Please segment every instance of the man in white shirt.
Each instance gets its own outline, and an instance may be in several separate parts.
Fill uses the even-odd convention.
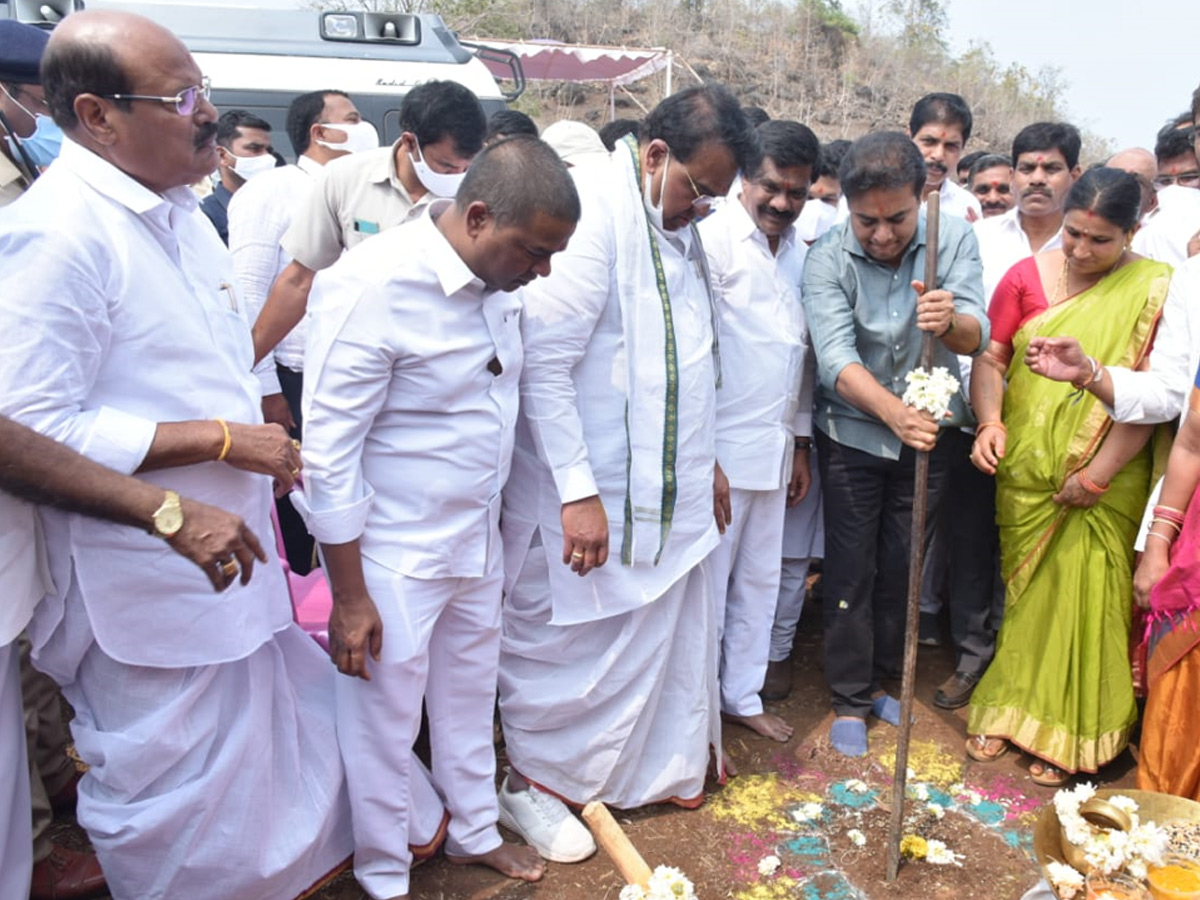
[[[296,164],[266,171],[235,194],[229,205],[229,244],[239,285],[251,323],[260,315],[272,285],[291,259],[280,243],[295,215],[304,208],[318,176],[326,164],[351,152],[340,148],[350,137],[341,126],[355,127],[363,119],[347,94],[333,89],[301,94],[288,106],[287,131],[297,158]],[[306,328],[303,320],[254,366],[263,387],[264,420],[281,424],[299,438],[303,362]]]
[[[250,372],[252,345],[227,254],[188,186],[215,166],[215,113],[202,74],[182,43],[158,25],[124,12],[74,13],[54,29],[42,65],[46,102],[68,138],[56,163],[10,208],[0,226],[0,328],[7,337],[0,363],[0,411],[105,465],[171,491],[157,513],[160,536],[181,526],[175,492],[230,509],[260,535],[270,533],[271,482],[287,490],[300,469],[300,455],[279,425],[261,425],[260,391]],[[81,758],[91,766],[79,785],[78,820],[87,829],[115,897],[290,900],[340,864],[352,850],[342,769],[331,720],[332,676],[313,642],[293,624],[284,578],[267,541],[267,564],[250,583],[231,584],[251,559],[248,551],[221,560],[209,574],[229,586],[221,602],[213,602],[210,583],[154,536],[48,509],[41,512],[55,591],[40,603],[29,629],[37,665],[59,682],[77,714],[71,726]]]
[[[966,183],[967,187],[980,203],[983,218],[990,218],[1004,214],[1015,206],[1016,199],[1013,193],[1013,167],[1010,159],[994,154],[986,153],[976,159],[971,167]]]
[[[368,121],[352,126],[351,144],[355,146],[362,133],[368,148],[327,168],[300,215],[294,216],[281,244],[291,259],[273,284],[266,304],[253,326],[257,360],[273,348],[303,317],[316,274],[336,262],[343,251],[382,231],[421,215],[423,206],[437,197],[452,198],[471,160],[482,147],[486,131],[486,118],[478,99],[464,85],[449,81],[426,81],[406,92],[399,111],[400,137],[388,148],[378,148],[378,137]]]
[[[311,527],[321,546],[334,597],[330,631],[330,655],[347,678],[338,679],[338,731],[346,764],[355,834],[355,872],[364,889],[375,899],[408,897],[408,789],[410,749],[420,726],[423,694],[429,713],[434,780],[451,813],[446,856],[454,863],[483,863],[513,877],[538,881],[543,869],[536,852],[500,842],[492,738],[503,570],[499,528],[500,492],[510,467],[522,361],[519,288],[550,271],[550,256],[564,248],[579,218],[579,199],[565,166],[550,147],[534,137],[521,136],[495,143],[481,151],[454,200],[436,201],[424,216],[354,248],[333,270],[314,324],[330,343],[315,354],[306,392],[309,427],[305,450]]]
[[[1104,366],[1099,378],[1089,383],[1087,389],[1099,398],[1115,421],[1132,424],[1150,424],[1168,421],[1189,414],[1187,401],[1200,364],[1200,260],[1192,256],[1175,268],[1146,372],[1112,366]],[[1039,366],[1038,371],[1057,380],[1082,380],[1078,373],[1088,366],[1084,349],[1073,338],[1037,340],[1029,355],[1031,363]],[[1192,145],[1196,126],[1200,126],[1200,91],[1199,87],[1192,97]],[[1173,185],[1162,190],[1191,191],[1195,189]],[[1194,160],[1200,168],[1200,150],[1196,150]],[[1156,502],[1153,496],[1148,509]],[[1176,164],[1182,168],[1181,158]]]
[[[0,415],[0,572],[5,580],[5,603],[0,606],[0,881],[0,895],[6,898],[91,896],[104,886],[102,874],[91,884],[56,881],[40,887],[36,875],[31,886],[30,784],[26,770],[15,635],[25,628],[37,603],[53,589],[45,563],[43,534],[32,503],[43,503],[151,531],[156,529],[155,513],[165,502],[164,490],[99,465],[63,446]],[[266,561],[257,538],[237,516],[180,497],[180,529],[166,539],[170,547],[198,565],[218,592],[229,586],[219,569],[219,561],[240,554],[245,564],[244,577],[249,578],[255,558]]]
[[[280,243],[294,217],[303,209],[325,164],[350,153],[342,148],[350,138],[346,129],[356,128],[362,117],[348,96],[341,91],[325,90],[303,94],[290,103],[287,119],[287,133],[298,158],[296,164],[268,170],[243,186],[229,202],[229,243],[237,279],[251,323],[256,320],[266,301],[271,285],[291,260]],[[263,389],[262,408],[265,421],[281,424],[295,440],[302,437],[301,401],[306,324],[303,320],[253,367]],[[281,498],[276,502],[277,515],[290,569],[299,574],[309,573],[313,563],[313,541],[289,498]]]
[[[809,455],[812,437],[812,387],[807,330],[799,296],[805,244],[797,238],[794,224],[806,201],[821,147],[813,133],[800,123],[774,119],[757,127],[764,157],[757,171],[742,176],[740,192],[699,225],[717,305],[717,322],[723,365],[716,410],[718,464],[728,482],[731,514],[709,563],[720,628],[721,709],[725,716],[777,741],[787,741],[794,729],[780,717],[765,712],[760,694],[766,674],[779,589],[785,509],[802,501],[811,483]]]
[[[1068,192],[1081,171],[1079,164],[1081,140],[1078,130],[1068,123],[1039,122],[1026,126],[1014,137],[1012,157],[1016,207],[1005,214],[976,223],[975,229],[983,265],[984,299],[988,304],[997,284],[1012,265],[1033,254],[1061,246],[1062,209]]]
[[[1179,266],[1192,255],[1200,232],[1200,164],[1200,157],[1195,150],[1195,132],[1193,128],[1180,129],[1171,122],[1159,132],[1155,148],[1157,174],[1154,180],[1159,207],[1145,221],[1134,237],[1132,249],[1142,255]]]
[[[228,210],[232,197],[251,179],[275,169],[277,162],[271,140],[270,123],[245,110],[235,109],[224,112],[219,119],[217,136],[219,165],[218,172],[219,179],[210,194],[201,201],[200,208],[212,223],[224,243],[228,244]]]
[[[959,159],[972,131],[973,119],[970,108],[962,97],[956,94],[939,92],[923,96],[913,107],[907,132],[922,154],[926,167],[926,182],[922,192],[922,201],[935,191],[939,193],[941,214],[958,216],[972,223],[983,217],[979,203],[969,191],[957,184],[955,176]]]
[[[692,807],[700,803],[711,747],[720,748],[716,631],[705,560],[718,541],[715,505],[728,521],[728,495],[714,497],[715,453],[714,422],[719,352],[713,336],[714,309],[703,252],[692,225],[698,209],[726,195],[738,169],[755,170],[758,141],[728,89],[711,84],[671,94],[646,117],[639,138],[622,138],[609,158],[572,168],[584,208],[580,226],[552,275],[527,289],[522,332],[526,354],[513,473],[504,493],[506,584],[500,671],[500,707],[511,771],[500,792],[501,819],[553,861],[578,861],[596,848],[586,830],[552,794],[576,805],[596,799],[625,809],[668,800]]]

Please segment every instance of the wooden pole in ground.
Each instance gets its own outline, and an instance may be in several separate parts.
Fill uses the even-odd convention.
[[[585,807],[581,816],[592,832],[598,845],[603,849],[617,867],[626,883],[646,887],[653,872],[606,807],[601,803],[592,800]]]
[[[888,851],[887,882],[896,880],[901,859],[900,847],[905,811],[908,758],[914,699],[919,626],[919,615],[924,556],[924,539],[927,514],[927,488],[929,468],[929,452],[917,451],[911,524],[906,625],[902,683]],[[926,259],[924,283],[927,291],[936,289],[939,222],[939,194],[935,190],[927,199]],[[929,332],[921,332],[920,367],[931,370],[934,335]]]

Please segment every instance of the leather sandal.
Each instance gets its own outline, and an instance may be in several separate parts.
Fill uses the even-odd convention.
[[[1031,780],[1037,785],[1052,788],[1061,788],[1068,784],[1074,775],[1065,771],[1052,764],[1037,759],[1030,767]],[[1034,766],[1038,767],[1038,771],[1034,771]]]
[[[965,744],[965,749],[968,756],[975,761],[987,763],[994,762],[998,760],[1008,753],[1010,745],[1007,739],[980,734],[968,738]],[[995,746],[995,742],[999,742],[999,748],[989,753],[989,749]]]

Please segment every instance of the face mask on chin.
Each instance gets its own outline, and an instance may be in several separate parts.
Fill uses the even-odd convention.
[[[671,159],[669,149],[663,164],[662,179],[660,183],[660,196],[657,205],[652,200],[652,174],[648,172],[644,177],[643,194],[643,204],[652,225],[660,232],[665,232],[663,204],[665,199],[665,187]]]
[[[366,120],[353,123],[325,124],[324,128],[341,132],[347,137],[343,143],[334,143],[318,139],[316,143],[335,151],[345,152],[353,154],[379,148],[379,140],[378,133],[373,125]]]
[[[35,122],[35,130],[30,136],[22,138],[12,133],[6,137],[15,159],[21,159],[22,149],[38,168],[43,169],[56,159],[61,150],[63,135],[62,131],[50,116],[32,112],[22,104],[4,87],[0,85],[5,95]]]
[[[439,198],[454,198],[465,176],[465,173],[450,174],[436,172],[432,170],[424,159],[419,143],[417,143],[417,157],[410,156],[414,171],[418,179],[428,192]]]
[[[231,153],[227,153],[232,161],[231,170],[245,181],[249,181],[254,177],[276,167],[276,159],[269,153],[254,156],[244,157]]]

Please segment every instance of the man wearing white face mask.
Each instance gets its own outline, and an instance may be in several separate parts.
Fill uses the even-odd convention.
[[[6,19],[0,21],[0,207],[15,200],[40,172],[56,158],[62,142],[62,132],[48,115],[39,81],[38,66],[47,38],[46,32],[29,25]]]
[[[272,149],[269,123],[248,111],[237,109],[224,112],[218,121],[217,139],[219,181],[212,193],[201,202],[201,209],[213,224],[224,243],[228,244],[228,207],[233,194],[252,178],[276,167],[277,163]]]
[[[432,81],[416,86],[405,96],[398,115],[402,136],[388,148],[357,152],[328,166],[303,210],[298,212],[280,244],[292,260],[278,276],[254,328],[256,361],[272,350],[303,318],[316,274],[334,263],[345,250],[382,231],[418,216],[430,200],[453,197],[470,163],[482,147],[487,128],[486,117],[476,97],[466,87],[450,81]],[[372,127],[365,123],[346,130],[349,144],[357,146],[358,130]]]
[[[701,802],[711,749],[720,745],[715,607],[707,575],[708,557],[729,519],[729,485],[716,463],[715,410],[720,367],[714,332],[714,305],[704,253],[692,222],[715,198],[727,195],[737,170],[756,171],[759,143],[731,92],[719,85],[708,85],[674,93],[648,114],[638,136],[621,139],[611,154],[572,168],[584,210],[577,231],[550,276],[526,288],[522,332],[526,350],[513,470],[505,488],[502,519],[506,588],[499,679],[501,716],[512,770],[500,791],[500,819],[552,861],[577,862],[593,852],[596,844],[556,796],[576,805],[598,800],[625,809],[668,800],[692,808]]]

